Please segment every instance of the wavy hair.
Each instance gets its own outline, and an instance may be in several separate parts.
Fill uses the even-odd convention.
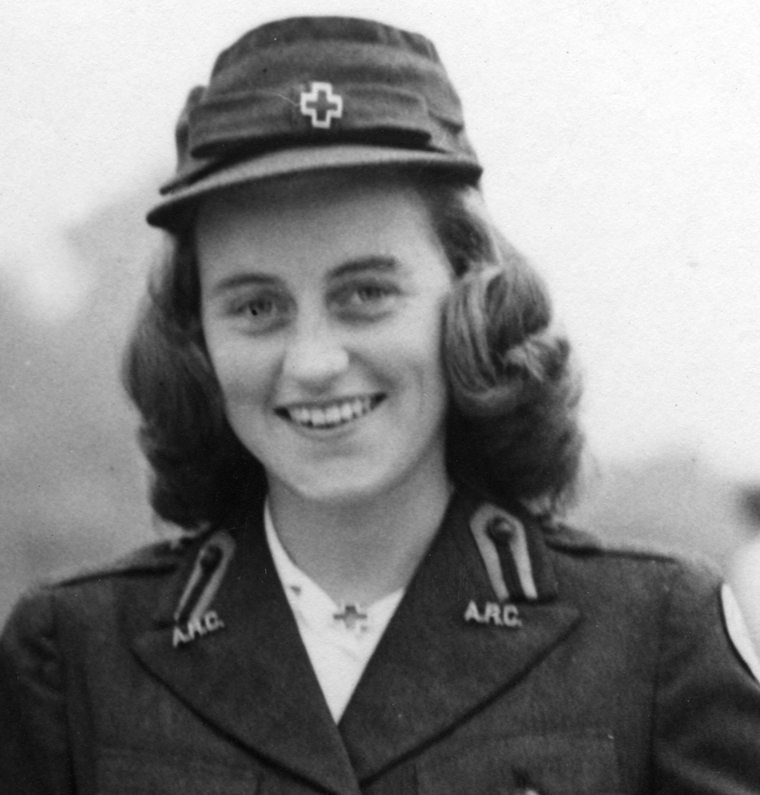
[[[415,176],[413,181],[426,205],[456,279],[444,308],[442,352],[451,397],[447,428],[447,468],[453,481],[505,506],[520,503],[545,512],[560,509],[572,497],[578,473],[582,440],[576,412],[580,392],[567,340],[551,331],[552,309],[544,284],[527,260],[499,234],[480,211],[480,192],[466,183]],[[266,492],[265,470],[238,439],[226,419],[222,395],[206,351],[200,317],[200,287],[192,226],[190,221],[170,239],[168,249],[152,275],[134,329],[125,351],[122,375],[126,391],[140,413],[139,443],[152,469],[151,505],[160,517],[193,532],[223,521],[245,492]]]

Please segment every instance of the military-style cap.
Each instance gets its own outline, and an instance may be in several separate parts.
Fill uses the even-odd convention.
[[[176,128],[178,163],[176,175],[160,189],[164,198],[147,215],[150,224],[172,230],[183,213],[196,199],[222,187],[303,172],[362,167],[405,166],[448,171],[475,182],[482,170],[465,134],[461,104],[432,43],[422,36],[369,20],[338,17],[298,17],[270,23],[250,31],[217,58],[208,86],[192,89]]]

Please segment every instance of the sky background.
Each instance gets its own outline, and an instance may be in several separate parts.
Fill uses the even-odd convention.
[[[485,194],[494,217],[510,239],[534,261],[551,286],[560,322],[573,340],[587,385],[584,412],[591,449],[603,461],[644,457],[662,449],[684,448],[731,478],[760,482],[760,85],[760,4],[742,0],[613,0],[433,2],[314,2],[219,0],[72,0],[4,0],[0,33],[0,276],[14,284],[27,312],[43,324],[62,324],[82,306],[91,285],[65,234],[104,205],[156,183],[173,169],[173,125],[190,86],[205,82],[217,52],[251,27],[282,15],[338,13],[374,17],[432,37],[462,97],[470,136],[485,166]]]

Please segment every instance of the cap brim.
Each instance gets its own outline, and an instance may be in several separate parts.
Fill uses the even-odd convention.
[[[435,152],[354,144],[336,144],[332,145],[296,147],[272,152],[235,163],[215,171],[185,187],[178,187],[172,191],[147,214],[148,224],[170,230],[174,228],[188,207],[211,192],[234,185],[261,181],[295,174],[347,168],[394,166],[405,166],[448,171],[474,181],[480,176],[482,169],[475,159]]]

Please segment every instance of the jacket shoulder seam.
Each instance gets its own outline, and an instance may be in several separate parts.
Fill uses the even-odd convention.
[[[114,561],[77,567],[73,569],[57,571],[45,577],[37,584],[43,590],[54,589],[107,578],[144,574],[148,575],[165,573],[176,569],[182,559],[188,544],[182,540],[180,544],[175,541],[161,541],[138,549],[118,558]]]
[[[636,542],[621,543],[608,541],[600,538],[594,534],[565,525],[556,525],[545,532],[544,537],[547,544],[554,549],[570,554],[590,556],[616,557],[643,560],[657,561],[665,563],[677,564],[683,556],[676,551]]]

